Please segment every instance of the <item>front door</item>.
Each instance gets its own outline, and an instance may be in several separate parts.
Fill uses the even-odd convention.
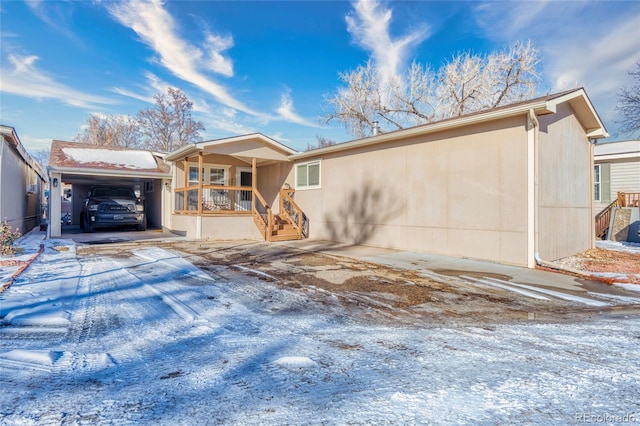
[[[247,211],[251,211],[252,191],[240,191],[239,198],[236,206],[236,210]],[[252,187],[252,172],[250,168],[237,168],[237,181],[239,184],[239,186],[248,187]]]

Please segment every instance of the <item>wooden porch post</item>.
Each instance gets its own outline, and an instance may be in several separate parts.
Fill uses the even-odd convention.
[[[256,158],[252,158],[252,192],[251,203],[252,211],[256,211],[256,206],[255,195],[257,188],[257,162]]]
[[[186,158],[183,160],[184,174],[184,180],[182,186],[182,188],[186,188],[189,186],[189,182],[188,178],[189,168],[188,157],[184,157]],[[187,211],[189,210],[188,195],[189,193],[187,189],[182,192],[183,196],[183,210]]]
[[[184,174],[184,181],[182,187],[186,188],[186,187],[190,186],[188,184],[188,157],[185,157],[184,161],[183,159]]]
[[[198,175],[197,173],[198,179],[198,215],[203,215],[203,178],[202,174],[203,162],[203,153],[201,150],[198,154]]]

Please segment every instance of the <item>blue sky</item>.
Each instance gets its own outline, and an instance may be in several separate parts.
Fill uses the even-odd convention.
[[[153,105],[153,95],[170,87],[180,87],[194,103],[194,117],[205,124],[204,140],[258,131],[300,151],[321,136],[341,142],[349,139],[347,133],[339,125],[320,126],[320,119],[326,112],[325,98],[340,88],[338,73],[352,70],[370,59],[393,72],[414,60],[437,68],[459,50],[485,53],[528,39],[541,51],[543,79],[539,94],[584,86],[610,133],[616,138],[615,91],[631,82],[627,74],[640,54],[640,1],[460,1],[438,2],[425,1],[355,2],[329,1],[25,1],[1,1],[0,6],[0,124],[14,126],[23,144],[31,151],[47,148],[52,139],[71,140],[81,129],[89,113],[136,115],[139,110]]]

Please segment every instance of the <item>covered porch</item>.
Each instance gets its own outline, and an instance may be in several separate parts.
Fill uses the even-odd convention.
[[[172,185],[173,207],[169,223],[172,229],[194,238],[262,238],[267,241],[299,239],[304,236],[304,215],[293,199],[293,190],[286,187],[286,180],[293,166],[289,158],[295,151],[261,134],[252,134],[230,138],[203,142],[186,146],[168,155],[166,159],[174,164]]]

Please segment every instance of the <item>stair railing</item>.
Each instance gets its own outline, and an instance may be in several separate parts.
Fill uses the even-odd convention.
[[[595,216],[596,237],[602,239],[605,237],[610,224],[610,220],[613,208],[619,206],[619,199],[616,199],[607,206]]]
[[[272,210],[266,202],[264,198],[256,188],[253,192],[255,202],[252,203],[252,212],[255,224],[263,234],[264,240],[270,243],[273,232],[273,224],[274,222]],[[266,212],[266,216],[260,213],[258,207],[259,203]]]
[[[295,189],[289,188],[282,188],[280,191],[280,214],[288,218],[295,228],[299,238],[308,237],[309,220],[308,219],[302,210],[295,202],[291,196],[295,193]]]
[[[620,207],[640,207],[640,192],[631,193],[633,192],[618,192],[618,201]]]
[[[613,208],[618,207],[640,207],[640,193],[618,192],[615,200],[613,201],[595,216],[596,230],[596,237],[601,239],[605,237],[609,226]]]

